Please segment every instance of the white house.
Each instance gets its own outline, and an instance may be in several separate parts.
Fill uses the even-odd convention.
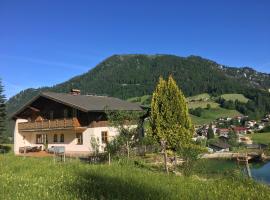
[[[14,132],[14,151],[16,155],[23,151],[26,147],[30,149],[33,148],[43,149],[58,146],[64,146],[67,153],[74,154],[85,154],[94,151],[90,141],[95,139],[99,146],[99,151],[103,151],[108,141],[113,139],[118,134],[118,130],[110,125],[107,120],[106,111],[116,111],[120,110],[131,111],[142,111],[142,108],[137,104],[128,102],[112,97],[89,95],[80,95],[79,91],[73,90],[72,94],[45,92],[38,95],[16,112],[12,117],[16,122]]]

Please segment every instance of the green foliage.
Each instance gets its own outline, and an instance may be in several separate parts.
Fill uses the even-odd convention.
[[[112,126],[118,129],[119,135],[108,143],[106,148],[109,153],[114,154],[122,154],[124,148],[128,152],[130,147],[135,146],[135,145],[142,137],[142,131],[143,127],[142,121],[142,117],[145,113],[144,112],[132,111],[106,111],[107,116],[108,120],[111,125]]]
[[[194,163],[199,159],[199,155],[207,152],[206,148],[199,145],[194,144],[190,143],[189,144],[185,144],[177,148],[177,152],[185,161],[182,165],[182,167],[184,175],[189,176],[192,174]]]
[[[3,135],[6,129],[6,112],[5,97],[3,93],[4,91],[1,79],[0,80],[0,136]]]
[[[189,112],[191,114],[198,117],[201,117],[203,112],[203,108],[199,107],[198,107],[194,109],[190,109]]]
[[[194,130],[191,120],[188,113],[188,109],[185,97],[177,86],[175,82],[171,76],[170,76],[167,82],[161,78],[160,79],[152,98],[151,107],[151,115],[150,119],[151,129],[152,136],[158,141],[166,141],[169,148],[176,148],[177,145],[189,143],[193,134]]]
[[[232,130],[230,130],[228,134],[229,141],[228,141],[231,146],[234,147],[238,145],[238,137],[236,133]]]
[[[212,139],[216,136],[214,136],[214,132],[212,128],[212,126],[210,123],[207,133],[207,139],[210,140],[208,139]]]
[[[98,136],[97,138],[95,137],[91,137],[90,140],[90,144],[95,155],[99,153],[100,142]]]

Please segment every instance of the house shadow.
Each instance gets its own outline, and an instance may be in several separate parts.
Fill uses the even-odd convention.
[[[136,180],[125,179],[125,177],[116,177],[110,176],[103,174],[97,174],[93,172],[82,172],[78,173],[78,177],[77,178],[70,187],[71,191],[74,196],[75,193],[76,198],[81,199],[132,199],[136,200],[141,199],[171,199],[170,194],[167,192],[163,191],[159,188],[150,187],[152,185],[143,184],[143,181],[139,182]]]

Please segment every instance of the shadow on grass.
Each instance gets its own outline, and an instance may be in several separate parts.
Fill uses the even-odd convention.
[[[9,153],[11,150],[11,146],[5,145],[0,145],[0,153]]]
[[[151,184],[144,184],[144,181],[140,181],[128,178],[126,179],[124,176],[120,177],[116,176],[116,177],[100,174],[95,174],[91,172],[84,172],[82,173],[78,173],[78,177],[74,183],[74,185],[71,185],[71,192],[79,199],[137,199],[135,200],[142,199],[171,199],[169,194],[163,191],[158,188],[151,187]]]

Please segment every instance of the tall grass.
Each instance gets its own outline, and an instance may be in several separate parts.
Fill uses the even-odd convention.
[[[106,164],[92,165],[81,163],[78,161],[72,161],[64,163],[58,163],[54,164],[52,158],[30,158],[16,157],[12,155],[0,155],[0,199],[52,199],[50,200],[59,199],[270,199],[270,189],[266,186],[254,182],[250,180],[242,180],[230,178],[210,179],[200,179],[192,177],[187,177],[168,175],[159,172],[155,172],[142,168],[137,167],[132,163],[113,163],[110,167]]]

